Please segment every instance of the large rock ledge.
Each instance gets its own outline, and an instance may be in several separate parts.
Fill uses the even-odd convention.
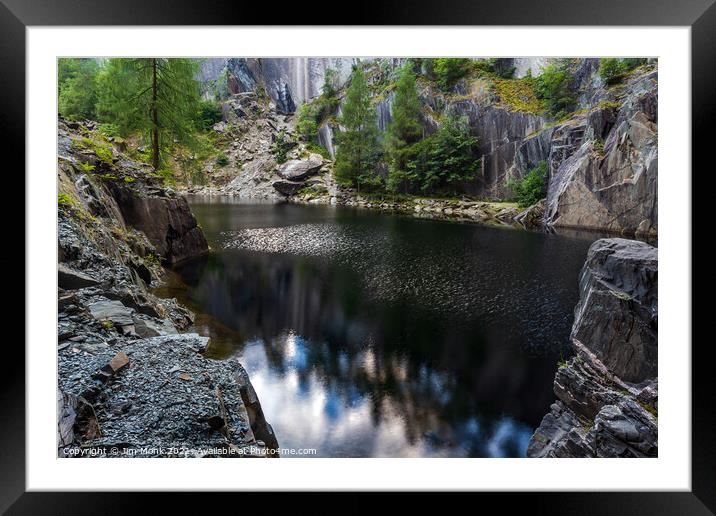
[[[172,264],[208,251],[205,238],[185,200],[166,187],[150,170],[113,149],[112,142],[95,131],[91,122],[79,123],[60,120],[58,139],[58,343],[57,443],[59,457],[277,457],[278,441],[266,419],[245,370],[236,360],[218,361],[203,357],[209,338],[186,332],[193,322],[193,315],[173,299],[160,299],[150,290],[160,284],[165,274],[160,262]]]
[[[117,203],[125,223],[144,233],[167,263],[172,264],[200,255],[208,250],[208,246],[204,236],[184,197],[173,195],[165,190],[160,190],[151,195],[137,195],[135,190],[116,184],[110,184],[109,190]]]
[[[657,331],[658,267],[657,249],[642,242],[615,238],[598,240],[591,245],[580,279],[580,300],[576,308],[572,339],[575,356],[559,367],[554,380],[554,391],[558,399],[552,406],[530,440],[527,451],[528,457],[656,457],[658,453],[658,430],[657,425],[658,403]]]
[[[278,445],[270,425],[266,422],[246,373],[237,360],[218,361],[207,359],[199,353],[205,349],[209,339],[195,334],[157,336],[145,339],[121,339],[113,343],[77,344],[64,348],[59,353],[60,392],[58,399],[62,416],[58,425],[60,456],[81,456],[84,450],[119,456],[162,457],[261,456],[263,448],[277,449]]]

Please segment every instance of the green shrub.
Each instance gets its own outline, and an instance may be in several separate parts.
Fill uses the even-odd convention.
[[[432,71],[440,89],[447,92],[452,89],[459,80],[467,75],[470,71],[471,60],[467,58],[436,58],[432,66]]]
[[[98,131],[106,137],[115,137],[120,135],[118,126],[116,124],[108,123],[103,123],[99,125]]]
[[[478,172],[481,163],[478,153],[478,140],[475,136],[471,135],[469,126],[464,118],[460,119],[448,116],[444,118],[437,132],[432,135],[417,142],[410,150],[411,156],[408,160],[407,170],[401,180],[414,182],[422,191],[433,191],[450,187],[456,183],[474,179]]]
[[[534,88],[538,98],[544,100],[551,114],[558,119],[563,117],[574,109],[576,101],[576,93],[573,89],[574,78],[571,72],[569,60],[565,59],[561,59],[546,66],[538,77],[531,79],[534,83]]]
[[[317,143],[318,133],[318,127],[334,114],[337,109],[340,102],[337,96],[338,92],[337,87],[338,74],[332,69],[327,69],[325,73],[325,78],[321,95],[301,105],[298,109],[297,130],[302,140],[309,142]]]
[[[107,165],[112,165],[114,159],[111,146],[107,143],[102,142],[85,137],[82,137],[82,144],[79,148],[91,149],[102,162]]]
[[[632,70],[646,63],[646,59],[640,58],[625,58],[621,59],[617,58],[602,58],[600,61],[599,69],[598,73],[605,84],[610,85],[618,83]]]
[[[322,145],[310,142],[306,145],[306,149],[310,152],[319,154],[323,157],[327,159],[331,159],[329,151]]]
[[[310,104],[307,103],[300,106],[298,112],[297,130],[299,134],[305,141],[309,142],[316,141],[318,134],[318,125],[314,111]]]
[[[229,158],[225,153],[221,153],[216,157],[216,162],[217,166],[222,167],[226,167],[229,163]]]
[[[623,58],[622,61],[627,70],[630,71],[638,67],[647,63],[647,58]]]
[[[516,179],[510,178],[505,185],[514,193],[514,199],[522,209],[530,206],[545,198],[547,191],[548,166],[546,161],[540,161],[536,167],[532,169],[521,179]]]
[[[493,58],[489,59],[482,59],[473,61],[471,67],[482,75],[495,76],[504,79],[510,79],[514,77],[514,73],[516,68],[512,65],[513,59],[507,58]]]
[[[199,102],[197,118],[197,124],[200,129],[206,131],[210,130],[217,123],[222,121],[223,117],[221,109],[216,102],[208,100],[204,100]]]
[[[286,162],[288,158],[287,157],[288,152],[294,147],[294,143],[289,140],[284,130],[281,130],[276,137],[276,138],[272,147],[272,151],[276,159],[277,163],[281,164]]]
[[[160,179],[161,179],[164,184],[170,186],[176,184],[176,178],[174,177],[174,173],[172,169],[166,168],[161,168],[151,175]]]
[[[509,79],[513,78],[516,68],[512,65],[513,59],[498,58],[494,58],[489,60],[493,72],[501,78],[505,79]]]
[[[157,266],[161,265],[161,259],[156,254],[152,253],[148,253],[148,254],[144,256],[144,261],[151,266]]]
[[[85,173],[89,173],[95,170],[95,165],[85,162],[81,162],[80,161],[79,166]]]
[[[230,94],[229,87],[229,78],[230,72],[225,66],[222,71],[216,80],[211,84],[210,82],[210,91],[214,96],[215,98],[223,100],[228,98]]]
[[[111,148],[108,146],[100,145],[96,145],[94,149],[95,153],[100,160],[104,163],[110,166],[113,162],[113,154]]]
[[[621,80],[625,71],[620,59],[612,58],[604,58],[600,60],[599,71],[599,75],[605,84],[613,84]]]
[[[511,111],[521,111],[539,114],[545,112],[545,103],[537,97],[534,85],[534,80],[528,77],[518,79],[508,79],[496,78],[492,80],[492,87],[494,91],[500,99],[500,103]]]
[[[598,154],[602,155],[603,157],[604,153],[604,147],[605,143],[603,139],[599,138],[598,138],[594,140],[594,148]]]
[[[58,196],[58,208],[62,209],[66,209],[70,208],[74,205],[74,201],[72,199],[69,195],[63,193],[59,193]]]

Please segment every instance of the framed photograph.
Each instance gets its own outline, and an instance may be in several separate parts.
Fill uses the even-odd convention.
[[[291,16],[292,25],[270,26],[261,6],[173,3],[170,10],[135,2],[1,2],[3,101],[9,150],[25,147],[26,346],[3,376],[2,483],[0,507],[10,513],[93,513],[104,507],[127,513],[143,502],[122,495],[127,491],[517,491],[555,507],[551,512],[709,514],[715,510],[713,390],[706,385],[707,347],[691,342],[692,167],[704,160],[714,107],[716,7],[708,0],[677,7],[636,2],[481,5],[457,1],[442,5],[360,7],[349,25],[318,25],[306,11]]]

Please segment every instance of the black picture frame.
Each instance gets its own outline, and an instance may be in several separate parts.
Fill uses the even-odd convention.
[[[712,145],[711,126],[716,113],[716,0],[557,0],[538,2],[528,0],[472,1],[468,0],[414,1],[409,4],[385,0],[371,0],[354,4],[350,24],[387,25],[533,25],[691,26],[692,116],[692,142],[693,170],[713,171]],[[322,1],[312,3],[311,9],[294,9],[281,20],[278,6],[268,6],[262,3],[221,0],[186,1],[112,0],[0,0],[0,115],[3,146],[21,159],[15,170],[24,170],[24,152],[25,122],[25,76],[25,30],[28,25],[245,25],[289,22],[300,25],[333,24],[333,20],[320,19],[320,13],[338,12],[334,6]],[[688,492],[596,493],[560,493],[486,494],[508,510],[524,504],[556,514],[711,514],[716,510],[716,411],[711,377],[710,338],[692,344],[692,490]],[[128,495],[124,493],[25,493],[25,351],[7,339],[3,362],[7,365],[0,376],[0,511],[10,514],[117,514],[147,507],[154,495]],[[368,498],[349,505],[354,510],[367,510],[374,504]],[[174,495],[166,504],[185,503],[185,497]],[[692,258],[692,270],[699,270],[697,261]],[[225,497],[213,494],[217,504]],[[688,349],[684,342],[670,344]],[[666,172],[690,174],[688,170]]]

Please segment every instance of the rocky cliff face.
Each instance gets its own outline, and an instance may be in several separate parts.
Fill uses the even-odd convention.
[[[218,362],[204,358],[201,353],[207,347],[209,338],[185,332],[193,323],[193,315],[173,299],[158,299],[150,289],[161,284],[164,273],[160,261],[170,264],[206,252],[208,246],[185,200],[163,186],[151,172],[116,150],[120,143],[110,141],[94,131],[92,122],[72,123],[60,120],[58,140],[58,454],[62,457],[141,456],[241,456],[262,455],[265,448],[277,449],[278,443],[261,410],[245,371],[237,361]]]
[[[146,165],[135,162],[120,153],[99,133],[81,127],[78,123],[60,121],[58,137],[58,174],[61,192],[69,203],[85,210],[91,217],[107,217],[123,230],[130,228],[141,232],[146,236],[160,258],[170,265],[201,254],[208,250],[208,245],[185,199],[170,189],[163,187],[160,179],[154,176]]]
[[[337,85],[344,85],[351,73],[352,65],[358,62],[358,58],[320,58],[306,57],[304,58],[238,58],[208,59],[203,62],[200,77],[205,81],[216,80],[225,68],[229,73],[229,93],[234,94],[257,90],[258,86],[263,87],[281,114],[293,113],[299,105],[319,95],[325,79],[327,69],[335,71]]]
[[[352,66],[360,62],[372,62],[374,58],[354,57],[322,58],[318,57],[280,58],[233,58],[209,58],[202,62],[199,77],[204,82],[215,81],[225,70],[229,72],[229,91],[233,94],[256,90],[256,86],[263,86],[280,111],[284,113],[292,113],[301,104],[319,95],[325,79],[326,71],[330,69],[335,73],[336,85],[340,87],[344,86],[350,77]],[[515,58],[508,64],[515,67],[515,77],[523,77],[528,74],[537,75],[550,62],[551,58]],[[400,66],[406,59],[403,58],[381,58],[392,67]]]
[[[592,229],[642,237],[655,237],[658,230],[657,205],[658,141],[658,75],[655,62],[634,71],[621,84],[606,86],[598,75],[599,59],[588,58],[574,61],[571,88],[576,97],[577,109],[568,119],[557,121],[530,105],[530,93],[515,82],[497,88],[493,79],[482,77],[459,81],[451,92],[443,92],[431,81],[419,80],[419,94],[423,105],[422,122],[427,135],[439,127],[441,116],[447,113],[468,119],[472,132],[479,138],[481,169],[476,179],[459,185],[460,192],[471,197],[501,199],[510,194],[505,183],[510,178],[520,178],[542,161],[549,164],[549,186],[542,222],[544,226]],[[219,69],[230,71],[230,105],[247,92],[267,91],[269,99],[266,117],[289,115],[284,122],[290,126],[296,122],[290,115],[300,104],[318,96],[328,69],[336,71],[336,84],[341,99],[353,65],[360,61],[369,65],[369,79],[378,91],[404,59],[314,58],[232,59],[210,60],[204,65],[203,76],[214,77]],[[257,183],[260,197],[276,196],[265,181],[256,181],[256,176],[266,176],[277,164],[263,161],[246,165],[247,174],[237,174],[235,187],[245,195]],[[388,86],[374,96],[379,131],[386,131],[390,123],[394,93]],[[334,120],[340,113],[340,104],[335,114],[318,126],[318,141],[333,158],[336,150],[335,136],[341,129]],[[508,61],[517,78],[530,74],[539,75],[550,58],[516,58]],[[270,142],[271,134],[261,139]],[[245,138],[248,143],[257,138]]]
[[[560,366],[555,376],[554,391],[558,399],[553,405],[530,440],[527,453],[531,457],[656,457],[658,452],[657,412],[658,408],[657,326],[658,300],[658,264],[657,249],[642,242],[620,239],[601,239],[591,245],[580,279],[580,300],[575,311],[575,320],[571,334],[575,356]]]
[[[657,89],[657,73],[653,71],[631,78],[623,88],[608,92],[608,100],[602,99],[596,108],[555,129],[549,156],[550,164],[550,180],[547,201],[548,206],[546,220],[548,225],[606,230],[620,233],[656,236],[658,225],[657,211],[658,169]]]

